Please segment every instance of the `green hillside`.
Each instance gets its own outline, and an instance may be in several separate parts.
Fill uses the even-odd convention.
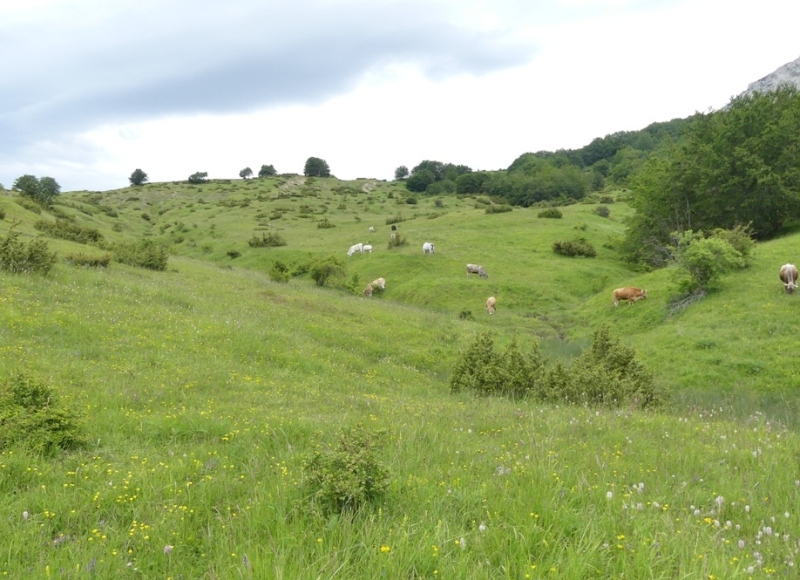
[[[785,295],[776,271],[792,257],[793,235],[757,245],[751,267],[725,277],[718,292],[672,316],[667,305],[675,291],[670,271],[635,272],[617,258],[614,248],[629,210],[617,191],[607,219],[596,214],[597,202],[562,207],[563,219],[541,219],[534,208],[487,214],[490,200],[480,197],[411,197],[401,183],[284,177],[202,184],[163,183],[106,192],[72,192],[61,195],[52,209],[36,214],[10,192],[0,194],[0,239],[17,230],[25,242],[39,235],[37,221],[62,219],[98,231],[109,244],[150,239],[167,244],[171,253],[166,272],[153,271],[112,262],[108,268],[77,268],[63,258],[106,253],[97,246],[46,237],[60,259],[48,275],[0,273],[0,371],[6,381],[20,373],[50,386],[85,416],[86,445],[78,450],[40,456],[15,443],[0,450],[2,574],[12,577],[115,577],[127,574],[147,578],[431,578],[746,577],[793,574],[800,528],[796,379],[792,350],[798,343],[788,322],[799,297]],[[490,331],[498,345],[540,343],[546,357],[571,359],[602,323],[631,347],[672,396],[672,404],[660,413],[548,405],[450,394],[447,381],[460,353],[480,331]],[[356,513],[325,514],[309,509],[307,458],[335,441],[341,429],[359,424],[375,434],[390,477],[385,496]],[[333,254],[345,263],[342,281],[319,288],[309,277],[308,266]],[[580,237],[596,247],[595,258],[565,258],[552,252],[552,242]],[[648,289],[648,299],[614,309],[610,292],[628,284]],[[286,246],[253,248],[247,241],[268,234],[281,235]],[[284,284],[268,274],[278,260],[298,274]],[[386,278],[386,290],[366,299],[360,290],[377,276]],[[483,264],[490,278],[466,277],[465,263]],[[345,256],[350,244],[372,243],[373,253]],[[408,244],[390,249],[391,221]],[[497,296],[497,312],[491,317],[483,310],[487,296]],[[425,241],[435,243],[435,255],[422,254]]]

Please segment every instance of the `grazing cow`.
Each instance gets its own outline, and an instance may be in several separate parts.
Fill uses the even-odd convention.
[[[474,264],[466,264],[466,273],[468,278],[470,274],[478,274],[480,278],[489,278],[488,274],[482,266]]]
[[[371,297],[373,294],[373,286],[369,283],[365,288],[363,292],[366,297]]]
[[[366,244],[364,244],[362,248],[362,252],[367,252],[371,254],[373,249],[372,245]]]
[[[425,242],[422,247],[425,254],[434,254],[434,244],[429,242]]]
[[[635,287],[625,287],[616,289],[613,292],[613,302],[615,307],[619,305],[620,300],[627,300],[630,306],[631,305],[638,300],[647,298],[647,290],[642,290]]]
[[[487,299],[486,304],[486,309],[489,315],[493,314],[495,312],[496,308],[496,298],[492,296]]]
[[[397,227],[396,229],[396,225],[392,225],[391,228],[392,231],[396,231]]]
[[[393,232],[392,234],[391,232],[390,239],[392,240],[396,240],[397,236],[397,234]]]
[[[372,226],[370,226],[368,230],[370,233],[374,233],[375,232],[375,228]]]
[[[798,279],[798,270],[795,265],[787,263],[781,266],[779,275],[781,280],[784,284],[786,293],[791,294],[798,285],[797,283]]]
[[[347,254],[348,257],[352,256],[355,252],[363,253],[363,248],[364,244],[363,243],[359,243],[351,246],[348,251]]]
[[[371,282],[370,284],[372,287],[382,289],[380,290],[385,290],[385,279],[381,277]]]

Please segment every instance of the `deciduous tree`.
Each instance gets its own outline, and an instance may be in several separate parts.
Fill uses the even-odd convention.
[[[310,177],[330,177],[330,169],[326,161],[322,159],[314,157],[309,157],[305,164],[304,175]]]
[[[129,179],[131,186],[141,186],[149,180],[148,175],[141,169],[137,168],[137,169],[133,171]]]

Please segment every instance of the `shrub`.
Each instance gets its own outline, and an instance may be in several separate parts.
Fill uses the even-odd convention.
[[[599,205],[594,209],[594,213],[601,217],[606,218],[610,217],[610,209],[605,205]]]
[[[19,239],[20,233],[16,231],[12,227],[4,240],[0,241],[0,269],[12,273],[37,273],[47,274],[55,264],[57,257],[55,253],[50,251],[45,240],[38,238],[32,240],[26,244]]]
[[[398,214],[392,217],[386,218],[385,223],[386,225],[390,225],[398,223],[405,221],[405,218],[401,215],[403,214]]]
[[[570,257],[580,256],[589,257],[596,257],[596,251],[594,247],[583,238],[579,238],[569,241],[557,241],[553,243],[553,251],[558,254]]]
[[[385,430],[369,430],[360,425],[341,431],[337,446],[320,448],[305,457],[303,463],[303,475],[302,489],[311,507],[327,514],[338,512],[359,510],[369,503],[382,497],[388,489],[390,478],[388,470],[379,459],[385,436]]]
[[[0,448],[4,449],[13,444],[21,444],[35,452],[51,454],[61,449],[73,449],[86,444],[81,417],[78,412],[61,403],[55,393],[50,387],[22,374],[15,374],[4,380],[0,386]]]
[[[604,195],[599,198],[599,203],[604,204],[612,204],[614,203],[614,199],[612,196],[608,195]]]
[[[561,219],[563,216],[562,212],[557,208],[551,207],[552,208],[547,208],[538,212],[537,217],[542,218]]]
[[[412,205],[416,205],[418,202],[417,198],[412,196],[408,196],[410,197],[406,197],[405,202],[407,204]]]
[[[388,245],[389,250],[390,249],[401,246],[408,245],[408,240],[404,237],[398,232],[394,232],[394,238],[390,237]]]
[[[93,256],[82,254],[71,254],[66,256],[65,257],[65,261],[74,266],[83,267],[106,268],[109,266],[111,259],[111,254],[105,254],[97,256]]]
[[[462,320],[475,320],[474,316],[470,310],[463,309],[459,314],[459,319]]]
[[[4,220],[6,216],[6,212],[5,208],[0,208],[0,220]]]
[[[746,267],[745,257],[729,242],[721,237],[715,237],[705,238],[702,232],[694,232],[689,230],[678,234],[673,234],[674,243],[671,247],[673,258],[678,263],[679,271],[685,277],[680,283],[682,293],[689,294],[701,290],[705,290],[714,285],[723,274],[733,269]]]
[[[227,251],[226,254],[229,258],[234,259],[235,259],[241,256],[241,252],[237,251],[239,250],[232,249]]]
[[[25,209],[32,212],[37,214],[41,214],[42,210],[42,204],[29,197],[19,197],[15,199],[16,203]]]
[[[120,242],[111,246],[115,261],[132,266],[159,271],[166,271],[167,265],[169,255],[167,249],[163,246],[151,240],[141,240],[137,242],[128,243]]]
[[[336,227],[335,224],[331,223],[327,217],[326,217],[316,223],[318,224],[315,226],[319,229],[328,229]]]
[[[507,204],[493,204],[485,208],[485,214],[492,214],[510,212],[512,211],[512,207]]]
[[[41,219],[34,223],[34,228],[45,233],[51,237],[63,239],[85,244],[93,243],[97,243],[103,240],[103,236],[97,229],[78,225],[67,219],[59,218],[54,221]]]
[[[310,270],[310,276],[315,281],[316,285],[321,287],[325,285],[328,280],[333,277],[340,277],[345,275],[345,267],[343,262],[337,257],[331,256],[314,264]]]
[[[274,247],[285,246],[287,244],[283,237],[278,234],[268,233],[262,233],[261,239],[254,234],[252,238],[247,243],[252,247]]]
[[[284,262],[280,261],[274,261],[268,273],[271,280],[277,282],[281,282],[286,283],[289,279],[291,274],[288,266]]]

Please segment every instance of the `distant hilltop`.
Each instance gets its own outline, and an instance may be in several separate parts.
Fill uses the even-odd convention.
[[[800,58],[799,58],[780,67],[768,75],[750,84],[742,94],[747,95],[757,92],[768,92],[776,89],[781,85],[786,84],[790,84],[800,89]]]

